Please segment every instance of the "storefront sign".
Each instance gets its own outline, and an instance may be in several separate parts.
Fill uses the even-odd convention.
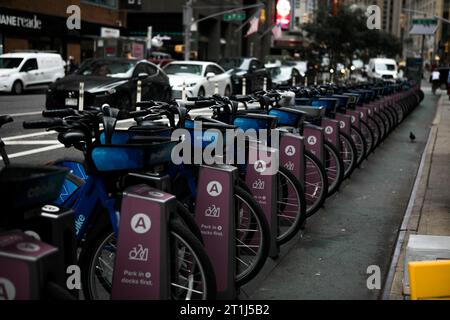
[[[132,53],[133,57],[137,58],[138,59],[144,59],[144,45],[142,44],[137,43],[133,43],[132,46]]]
[[[120,31],[121,30],[117,29],[103,27],[101,29],[101,37],[108,38],[119,38],[120,36]]]
[[[10,26],[15,27],[33,29],[38,29],[38,30],[42,28],[42,21],[35,15],[31,18],[27,17],[11,15],[4,14],[0,14],[0,25]]]

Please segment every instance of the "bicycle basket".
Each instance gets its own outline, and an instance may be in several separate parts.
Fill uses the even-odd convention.
[[[58,198],[64,181],[69,169],[52,166],[36,166],[14,165],[0,170],[0,192],[4,209],[17,211],[29,209],[45,205],[52,202]]]

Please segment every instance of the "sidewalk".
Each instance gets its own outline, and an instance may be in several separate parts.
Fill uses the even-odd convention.
[[[403,283],[405,251],[408,241],[410,235],[416,234],[423,235],[450,236],[450,195],[449,191],[450,183],[450,102],[447,95],[443,94],[440,99],[435,118],[433,122],[428,143],[422,159],[422,163],[418,173],[415,187],[412,193],[411,198],[399,236],[400,252],[394,253],[393,266],[396,266],[391,289],[384,298],[394,300],[408,299],[408,296],[404,295],[403,290]]]

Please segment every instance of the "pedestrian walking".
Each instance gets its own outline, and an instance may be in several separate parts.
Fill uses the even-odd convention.
[[[433,94],[436,94],[436,90],[439,88],[440,84],[440,73],[436,68],[431,75],[432,81],[432,90]]]

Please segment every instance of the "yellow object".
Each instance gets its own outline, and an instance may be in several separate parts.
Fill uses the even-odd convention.
[[[260,14],[260,23],[263,24],[266,22],[266,11],[263,7],[263,9],[261,9]]]
[[[175,45],[174,51],[177,53],[181,53],[184,52],[184,45]]]
[[[440,261],[434,261],[412,262],[408,263],[410,282],[411,300],[450,300],[450,260],[444,260]]]

